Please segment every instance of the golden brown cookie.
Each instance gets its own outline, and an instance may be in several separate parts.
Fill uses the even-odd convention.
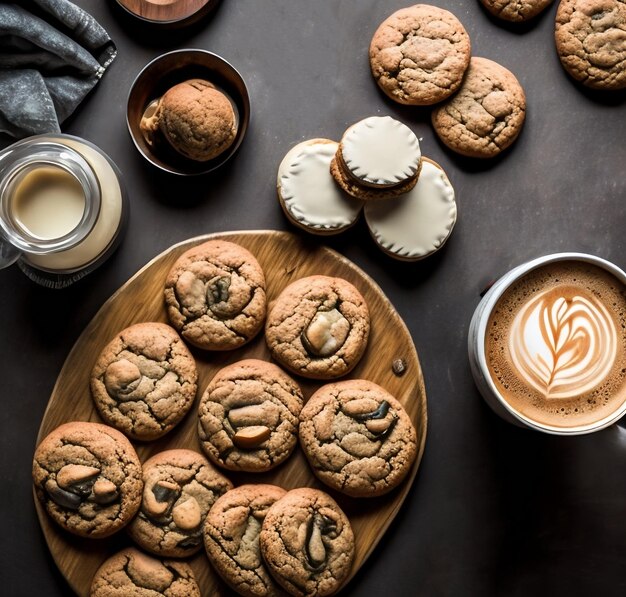
[[[128,533],[135,542],[146,550],[157,555],[172,557],[185,557],[198,551],[202,544],[202,529],[206,515],[216,499],[233,487],[232,483],[219,472],[199,453],[186,449],[175,449],[157,453],[144,463],[143,468],[144,489],[139,513],[128,527]]]
[[[253,472],[267,471],[282,463],[292,452],[297,443],[298,418],[303,402],[302,392],[296,382],[278,367],[270,363],[253,359],[249,359],[234,363],[220,370],[214,377],[202,396],[200,404],[198,429],[201,446],[212,462],[226,469]]]
[[[494,157],[513,143],[520,133],[525,119],[526,103],[524,91],[515,76],[504,67],[488,59],[473,57],[460,90],[450,100],[435,108],[432,113],[432,124],[441,141],[451,149],[465,156],[481,158]]]
[[[92,396],[100,414],[105,422],[115,427],[133,439],[152,440],[162,436],[169,431],[185,416],[195,399],[197,375],[195,362],[187,347],[174,329],[162,323],[148,322],[133,325],[120,332],[102,351],[91,374],[90,382]]]
[[[156,559],[145,554],[134,548],[126,548],[106,560],[99,568],[94,576],[90,591],[90,597],[201,597],[201,593],[192,570],[188,564],[178,561]]]
[[[371,42],[369,52],[371,71],[380,88],[389,97],[400,104],[429,105],[445,100],[458,89],[470,59],[470,39],[461,22],[449,11],[425,4],[419,4],[397,11],[385,20],[376,31]]]
[[[562,0],[558,5],[555,24],[555,38],[557,51],[563,67],[574,79],[591,88],[611,90],[626,88],[626,3],[622,0]]]
[[[521,22],[529,20],[536,16],[544,10],[551,4],[553,0],[480,0],[485,9],[494,16],[503,20],[513,22]]]
[[[355,287],[343,279],[317,275],[300,279],[286,287],[275,301],[267,318],[265,336],[268,347],[274,359],[290,371],[301,376],[317,379],[331,379],[343,376],[354,368],[362,356],[366,348],[370,325],[369,312],[364,299]]]
[[[36,495],[54,521],[68,531],[77,535],[94,538],[108,537],[129,523],[139,508],[143,484],[141,476],[141,464],[133,447],[125,436],[115,429],[105,425],[89,422],[70,422],[60,426],[43,439],[35,451],[32,472]]]
[[[263,327],[266,312],[265,279],[262,269],[253,255],[240,245],[222,240],[211,240],[186,251],[174,264],[167,277],[165,285],[165,301],[170,321],[185,340],[197,347],[209,350],[231,350],[239,347],[252,339]]]

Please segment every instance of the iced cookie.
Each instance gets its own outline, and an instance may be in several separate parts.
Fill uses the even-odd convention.
[[[462,24],[452,13],[440,8],[424,4],[419,4],[397,11],[385,20],[376,31],[371,42],[369,52],[371,71],[380,88],[389,97],[400,104],[421,105],[430,105],[444,100],[454,93],[459,87],[470,60],[470,39]]]
[[[206,514],[217,498],[233,487],[232,483],[219,472],[201,455],[195,451],[184,449],[175,449],[157,453],[144,463],[143,469],[144,488],[139,513],[128,527],[128,533],[135,542],[147,551],[158,555],[170,557],[186,557],[198,551],[202,544],[202,530]]]
[[[379,246],[389,255],[400,260],[413,261],[425,258],[441,248],[451,234],[457,218],[457,210],[454,190],[443,169],[438,164],[424,157],[418,184],[410,191],[393,202],[367,202],[365,209],[365,218],[371,234]]]
[[[551,4],[552,0],[481,0],[481,2],[488,12],[494,16],[506,21],[517,22],[523,22],[531,19],[540,13]]]
[[[93,579],[89,595],[93,597],[201,597],[201,593],[192,570],[190,566],[184,562],[169,560],[162,561],[149,556],[134,548],[126,548],[106,560],[97,571]]]
[[[355,497],[373,497],[386,493],[398,485],[406,476],[412,467],[417,451],[416,432],[408,415],[400,403],[383,388],[369,381],[355,379],[323,386],[313,394],[301,412],[300,441],[303,450],[316,476],[323,482],[334,489]]]
[[[243,485],[229,491],[217,500],[208,514],[204,529],[204,543],[209,560],[215,569],[226,583],[239,594],[245,597],[275,597],[285,595],[281,588],[277,586],[267,570],[262,558],[259,543],[259,537],[263,521],[270,507],[287,494],[286,490],[279,487],[265,484]]]
[[[335,158],[331,161],[330,170],[335,180],[346,193],[363,200],[393,198],[408,191],[415,185],[421,166],[421,153],[418,139],[410,128],[389,116],[383,117],[370,117],[356,123],[346,130],[339,145]]]
[[[260,360],[249,359],[237,362],[222,369],[217,373],[205,391],[200,402],[198,428],[201,447],[210,459],[219,466],[232,470],[255,472],[267,471],[282,463],[292,452],[297,443],[298,418],[304,400],[299,386],[277,366]]]
[[[555,25],[555,38],[558,55],[565,70],[575,79],[587,87],[610,90],[626,88],[626,3],[622,0],[562,0],[557,9]]]
[[[264,519],[260,536],[260,546],[266,564],[272,575],[292,596],[324,596],[334,594],[341,586],[350,573],[354,556],[354,536],[349,520],[334,500],[324,492],[309,488],[301,488],[290,491],[269,509]]]
[[[289,220],[299,227],[316,234],[333,234],[341,232],[352,226],[357,221],[363,205],[361,201],[343,192],[335,183],[330,173],[330,165],[339,145],[335,142],[325,139],[312,139],[298,144],[285,155],[278,169],[277,186],[279,202]]]
[[[140,505],[142,488],[141,464],[133,447],[124,435],[109,426],[90,422],[72,422],[61,425],[53,431],[40,443],[35,452],[32,472],[36,495],[54,521],[68,531],[81,536],[95,538],[106,537],[118,531],[132,520]]]
[[[317,275],[300,279],[287,286],[275,301],[268,316],[265,333],[266,341],[273,358],[290,371],[301,376],[317,379],[332,379],[345,375],[354,368],[365,351],[370,327],[369,312],[364,299],[355,287],[343,279]]]
[[[260,265],[251,253],[237,244],[221,240],[211,240],[186,251],[174,264],[167,277],[165,287],[165,299],[169,320],[185,340],[197,347],[209,350],[231,350],[239,347],[253,338],[262,329],[266,311],[265,278]]]
[[[105,422],[115,427],[133,439],[152,440],[162,436],[173,428],[186,414],[195,400],[197,375],[195,362],[187,347],[174,329],[162,323],[151,322],[135,324],[123,330],[104,348],[97,361],[90,378],[91,391],[96,407]]]
[[[447,102],[435,108],[432,113],[432,122],[435,130],[442,142],[451,149],[463,155],[480,158],[494,157],[513,143],[519,134],[525,119],[526,103],[524,92],[516,77],[504,67],[488,59],[473,57],[463,84],[456,95]]]

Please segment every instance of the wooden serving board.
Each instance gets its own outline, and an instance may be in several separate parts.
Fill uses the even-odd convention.
[[[215,234],[194,238],[175,245],[154,259],[138,272],[105,303],[78,339],[66,360],[55,385],[40,427],[37,443],[60,424],[74,420],[102,422],[93,405],[89,389],[89,376],[101,350],[120,331],[131,324],[147,321],[167,322],[163,293],[165,278],[172,265],[184,251],[206,240],[220,238],[240,244],[256,256],[266,275],[268,302],[272,301],[290,283],[301,277],[318,274],[344,278],[353,284],[364,296],[370,310],[371,331],[367,349],[361,361],[347,377],[368,379],[384,387],[402,403],[415,425],[419,442],[417,459],[410,473],[401,486],[383,496],[375,498],[351,498],[329,490],[315,479],[299,446],[289,459],[275,470],[259,474],[224,472],[237,485],[245,483],[272,483],[288,489],[305,486],[315,487],[328,491],[349,517],[356,537],[355,559],[350,578],[356,573],[371,553],[399,510],[416,475],[425,444],[427,421],[426,395],[417,352],[405,324],[376,283],[351,262],[334,251],[286,232],[256,231]],[[77,595],[88,596],[93,574],[104,560],[131,542],[124,531],[106,539],[94,540],[76,537],[55,524],[35,498],[39,518],[48,546],[57,565]],[[198,364],[198,397],[220,368],[244,358],[271,360],[262,333],[255,340],[235,351],[214,353],[191,349]],[[133,442],[142,462],[158,451],[183,447],[201,451],[197,435],[197,397],[195,406],[175,429],[159,440],[149,443]],[[232,593],[212,570],[205,554],[202,550],[190,560],[204,596],[224,596]],[[322,383],[297,377],[306,400]],[[407,367],[402,377],[393,373],[392,362],[398,358],[404,359]]]

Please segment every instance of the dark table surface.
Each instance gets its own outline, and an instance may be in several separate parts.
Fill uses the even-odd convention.
[[[130,195],[132,212],[128,233],[120,249],[103,267],[69,289],[54,292],[33,284],[15,267],[0,272],[0,396],[0,500],[3,525],[0,534],[0,595],[71,595],[48,553],[32,503],[30,468],[38,428],[57,375],[74,341],[105,300],[147,261],[176,242],[204,233],[242,229],[294,230],[282,214],[275,195],[276,167],[294,143],[313,137],[339,138],[347,126],[366,116],[389,114],[411,125],[421,140],[423,153],[441,163],[458,192],[459,220],[450,240],[440,253],[418,264],[402,264],[383,255],[374,245],[363,222],[339,237],[321,240],[351,259],[378,282],[410,328],[423,367],[428,399],[429,425],[426,449],[418,476],[401,511],[367,563],[343,593],[347,595],[459,596],[526,595],[626,595],[626,429],[620,424],[591,436],[559,438],[518,429],[493,416],[473,385],[467,358],[466,341],[469,319],[487,282],[523,261],[548,253],[571,250],[593,253],[625,267],[626,133],[626,94],[593,93],[574,84],[561,68],[553,43],[555,5],[529,26],[511,28],[489,17],[476,0],[439,0],[434,3],[455,13],[470,34],[473,55],[494,59],[513,71],[526,91],[528,108],[524,130],[514,146],[499,159],[483,162],[459,158],[439,143],[431,127],[429,109],[396,106],[379,92],[368,71],[367,48],[376,26],[406,0],[224,0],[213,17],[182,33],[146,32],[122,19],[113,2],[79,0],[107,29],[118,45],[119,55],[98,86],[63,129],[98,144],[121,167]],[[140,69],[158,54],[181,47],[199,47],[218,53],[234,64],[246,80],[252,101],[251,127],[236,159],[214,175],[186,180],[158,172],[138,155],[126,131],[125,108],[129,87]]]

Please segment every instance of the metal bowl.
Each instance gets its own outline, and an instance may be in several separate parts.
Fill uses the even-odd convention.
[[[235,68],[220,56],[201,49],[185,49],[169,52],[156,58],[146,65],[136,78],[131,87],[127,103],[127,124],[130,135],[137,149],[146,160],[161,170],[183,176],[198,175],[210,172],[224,164],[236,153],[244,138],[248,127],[250,115],[250,100],[244,80]],[[238,124],[236,136],[231,146],[220,155],[208,161],[195,161],[184,156],[165,144],[153,147],[148,144],[140,128],[140,123],[145,110],[152,101],[159,98],[169,89],[177,84],[193,78],[201,78],[209,81],[228,96],[232,101]]]
[[[152,0],[115,0],[120,8],[129,15],[146,24],[167,28],[176,28],[191,25],[210,13],[216,8],[221,0],[172,0],[168,2],[159,2]]]

